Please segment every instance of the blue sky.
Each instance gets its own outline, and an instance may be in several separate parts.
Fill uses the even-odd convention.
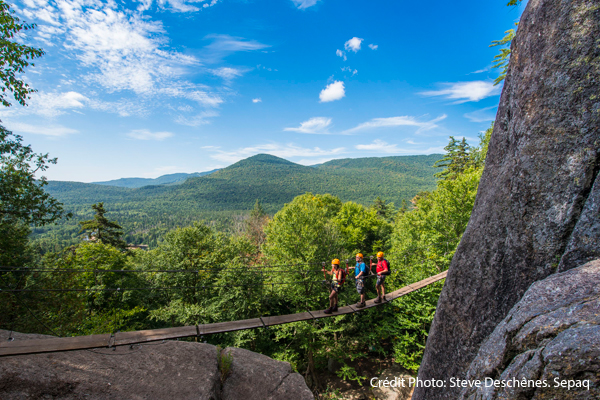
[[[17,105],[0,110],[0,119],[8,129],[23,136],[37,152],[47,152],[60,161],[46,172],[48,179],[89,182],[129,177],[156,177],[167,173],[204,171],[222,167],[258,153],[268,153],[310,166],[330,159],[441,153],[450,136],[463,137],[476,145],[478,133],[487,128],[495,117],[501,86],[491,86],[499,71],[489,69],[497,49],[487,47],[517,21],[525,6],[507,7],[504,0],[453,2],[436,0],[427,2],[376,0],[144,0],[123,2],[83,0],[24,0],[12,4],[20,19],[38,24],[23,40],[47,52],[23,78],[39,91],[31,97],[28,108]]]

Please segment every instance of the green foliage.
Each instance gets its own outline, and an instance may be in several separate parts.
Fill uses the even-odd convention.
[[[217,355],[217,363],[220,374],[221,385],[223,384],[229,375],[231,371],[231,367],[233,360],[233,356],[230,350],[227,354],[223,354],[223,349],[219,346],[216,347]]]
[[[12,105],[6,98],[7,91],[12,92],[15,99],[20,104],[25,106],[30,94],[37,90],[30,88],[28,84],[17,78],[17,75],[24,73],[26,67],[30,66],[30,60],[40,57],[44,54],[43,50],[31,47],[18,43],[15,38],[20,36],[21,32],[35,28],[35,24],[30,24],[20,23],[19,17],[16,17],[8,4],[0,0],[0,50],[0,80],[2,83],[2,94],[0,94],[0,102],[7,107]]]
[[[35,154],[31,147],[23,145],[21,136],[15,135],[0,125],[0,266],[6,266],[17,267],[22,265],[27,259],[29,226],[43,226],[55,221],[65,215],[62,205],[43,190],[47,183],[44,177],[36,179],[35,175],[46,170],[49,164],[55,164],[57,159],[50,159],[47,154]]]
[[[390,258],[398,273],[408,283],[415,282],[441,272],[448,268],[469,220],[477,192],[479,182],[484,165],[487,148],[493,128],[491,126],[481,138],[480,146],[475,148],[469,147],[466,143],[462,146],[451,136],[448,152],[443,160],[446,164],[448,173],[438,183],[436,190],[421,193],[412,200],[413,209],[400,214],[397,219],[394,228]],[[397,301],[398,312],[392,325],[397,338],[394,342],[394,350],[395,360],[407,369],[416,371],[419,366],[441,288],[440,283],[423,289],[413,295],[404,297]]]
[[[352,367],[345,364],[336,372],[337,376],[346,381],[346,380],[355,381],[361,386],[362,386],[362,381],[367,379],[367,377],[365,376],[359,376],[356,370]]]
[[[102,202],[91,206],[95,212],[94,219],[79,222],[81,226],[80,232],[87,232],[87,239],[91,241],[99,241],[116,247],[122,249],[124,249],[127,245],[121,237],[123,233],[122,227],[117,223],[113,221],[109,221],[105,216],[106,211]]]
[[[516,34],[515,29],[511,29],[504,32],[505,36],[501,39],[492,41],[492,44],[488,47],[493,47],[500,46],[499,54],[494,57],[492,68],[497,68],[501,71],[499,76],[494,80],[494,85],[498,85],[506,78],[511,52],[510,46]],[[509,0],[506,6],[516,6],[522,2],[522,0]],[[518,26],[517,22],[514,26]]]

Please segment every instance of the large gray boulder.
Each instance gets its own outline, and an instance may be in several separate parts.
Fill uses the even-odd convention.
[[[0,358],[0,399],[40,399],[44,398],[63,399],[138,399],[159,400],[190,399],[207,400],[268,399],[272,400],[305,399],[315,399],[300,374],[292,372],[290,365],[246,350],[232,348],[226,349],[233,356],[229,376],[222,382],[217,360],[217,347],[209,344],[173,341],[166,341],[139,345],[77,351],[4,357]],[[0,330],[0,340],[7,340],[9,335],[17,340],[40,339],[52,336],[24,334]]]
[[[600,5],[597,0],[529,0],[513,42],[510,66],[504,86],[484,170],[470,221],[452,262],[430,332],[419,376],[421,380],[463,378],[482,342],[506,316],[532,283],[600,256],[599,201],[600,184],[596,182],[600,164]],[[416,388],[414,400],[454,399],[459,396],[458,388]]]
[[[264,355],[238,348],[227,348],[222,351],[222,356],[231,355],[233,360],[229,374],[224,382],[222,390],[222,399],[262,400],[291,399],[298,400],[312,400],[314,396],[307,386],[302,376],[293,372],[289,363],[274,360]]]
[[[533,284],[525,294],[482,345],[467,374],[467,380],[478,380],[484,383],[480,388],[464,388],[459,398],[464,400],[531,399],[600,399],[600,259],[585,265],[564,273],[556,274]],[[513,378],[519,381],[523,379],[539,382],[539,387],[527,384],[523,387],[495,387],[491,384],[494,380],[502,382],[512,382]],[[567,388],[570,380],[572,388]],[[560,386],[564,381],[567,387]]]

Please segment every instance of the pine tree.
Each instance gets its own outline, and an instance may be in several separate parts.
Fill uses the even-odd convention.
[[[92,205],[92,208],[96,213],[93,220],[80,221],[81,228],[80,233],[87,231],[88,240],[93,241],[100,241],[103,243],[108,244],[121,249],[125,248],[127,244],[121,237],[123,234],[123,228],[117,223],[113,221],[109,221],[104,215],[106,212],[102,202]]]

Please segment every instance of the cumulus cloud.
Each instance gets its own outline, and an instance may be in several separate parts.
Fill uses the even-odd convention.
[[[18,133],[27,133],[47,136],[54,137],[61,137],[72,134],[78,133],[79,131],[74,129],[68,128],[61,125],[44,125],[42,126],[16,122],[12,122],[6,126],[11,130]]]
[[[378,45],[372,44],[370,44],[367,46],[373,50],[377,50],[378,49]]]
[[[410,116],[403,116],[383,118],[375,118],[369,121],[362,123],[355,127],[344,131],[344,133],[349,134],[367,130],[372,130],[387,127],[410,126],[418,127],[417,133],[436,128],[438,127],[437,123],[447,117],[445,114],[430,121],[419,121],[416,117]]]
[[[254,103],[258,103],[262,102],[262,99],[260,98],[256,98],[252,99],[253,104]]]
[[[284,131],[290,131],[309,134],[325,134],[329,133],[328,128],[331,124],[332,121],[331,118],[315,117],[301,123],[300,127],[294,128],[284,128]]]
[[[354,37],[347,41],[346,41],[344,46],[347,52],[348,51],[352,51],[356,53],[357,52],[361,49],[361,44],[364,39],[356,37]]]
[[[296,6],[299,9],[305,9],[315,5],[316,4],[318,0],[292,0],[292,1]]]
[[[288,144],[269,143],[260,145],[246,147],[231,151],[215,150],[209,157],[223,162],[232,163],[257,154],[265,153],[284,158],[303,157],[309,158],[318,157],[322,157],[341,154],[345,153],[345,148],[341,147],[327,150],[319,147],[309,148],[305,148],[292,143]]]
[[[345,96],[345,89],[343,81],[336,81],[326,86],[326,88],[321,91],[319,97],[321,102],[329,102],[341,99]]]
[[[126,135],[130,137],[139,140],[154,140],[161,141],[167,138],[174,136],[174,134],[170,132],[152,132],[146,129],[140,129],[138,130],[133,130]]]
[[[427,91],[419,93],[425,96],[443,96],[448,99],[456,100],[456,104],[472,101],[476,102],[485,98],[500,94],[500,86],[493,86],[493,82],[485,81],[473,81],[469,82],[464,82],[448,83],[442,84],[445,88],[435,91]]]
[[[345,61],[347,60],[346,53],[344,51],[337,49],[336,51],[336,55],[339,57],[343,58],[344,62]]]

